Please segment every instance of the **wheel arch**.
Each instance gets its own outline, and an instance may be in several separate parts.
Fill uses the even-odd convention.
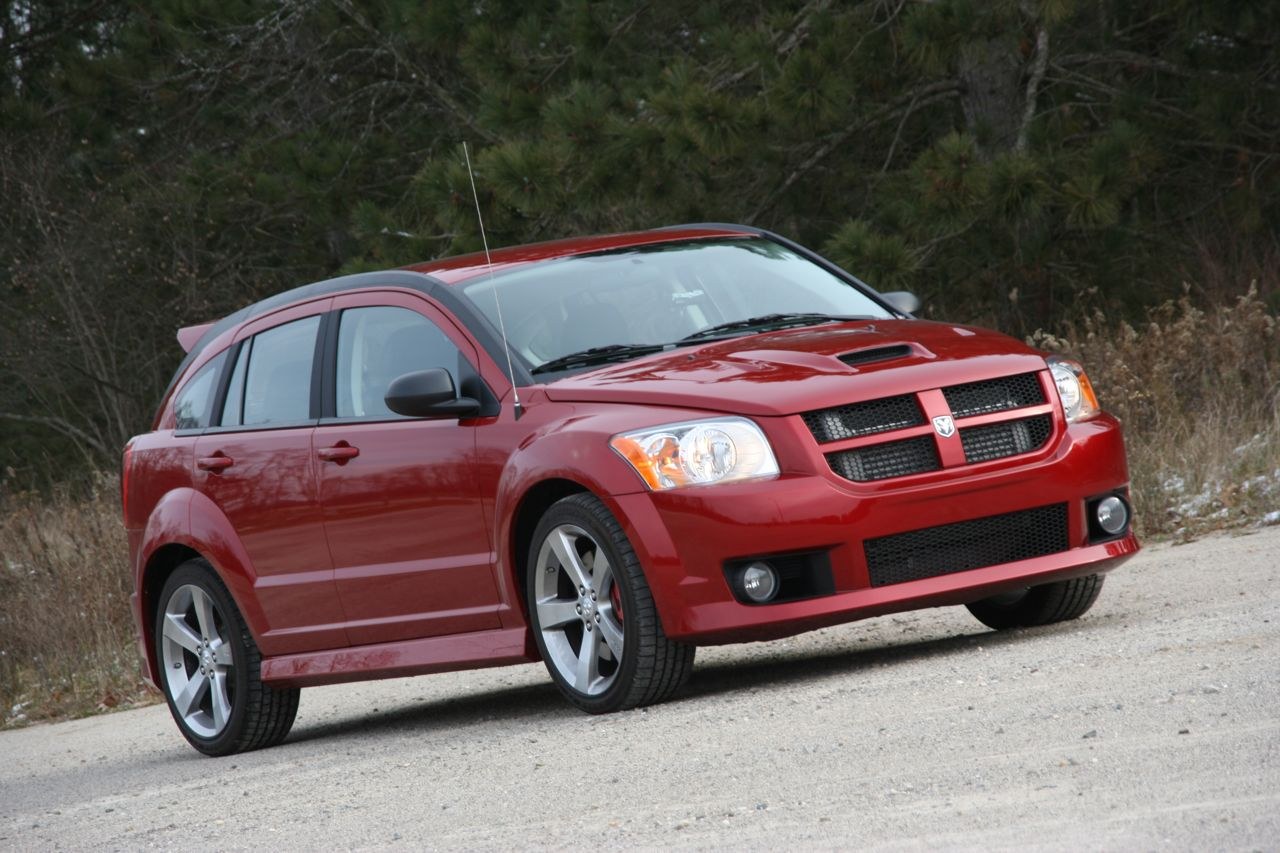
[[[153,681],[159,685],[159,664],[155,654],[154,626],[160,595],[167,580],[179,566],[191,559],[202,558],[201,554],[189,545],[180,543],[168,543],[157,548],[148,558],[143,570],[138,590],[140,597],[142,618],[140,626],[145,644],[147,666]]]
[[[558,501],[575,494],[596,492],[581,482],[560,475],[535,482],[522,493],[513,515],[507,544],[512,586],[518,600],[518,608],[528,624],[527,590],[528,556],[534,533],[541,518]]]

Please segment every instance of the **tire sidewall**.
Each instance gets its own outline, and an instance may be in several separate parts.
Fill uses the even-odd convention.
[[[637,609],[636,592],[626,565],[627,558],[636,559],[630,545],[624,541],[627,554],[622,553],[610,532],[586,509],[574,501],[572,497],[554,504],[541,519],[535,531],[527,561],[526,584],[526,602],[530,626],[539,654],[556,684],[572,703],[583,710],[593,713],[602,713],[619,708],[626,702],[635,679],[638,662],[639,630],[635,616]],[[622,620],[624,651],[617,675],[609,688],[597,696],[584,695],[569,683],[549,660],[542,632],[537,620],[536,587],[537,561],[544,542],[552,529],[564,524],[572,524],[585,530],[606,553],[613,571],[613,583],[618,587],[623,609]]]
[[[157,604],[153,627],[153,644],[161,680],[160,687],[172,715],[180,731],[190,744],[200,752],[214,756],[226,754],[232,744],[236,743],[245,724],[249,679],[247,656],[242,637],[244,629],[239,612],[224,585],[210,566],[202,560],[191,560],[181,565],[166,581]],[[163,627],[167,605],[175,591],[185,585],[197,586],[213,599],[223,618],[233,659],[233,683],[236,699],[232,704],[230,719],[221,732],[213,738],[202,737],[189,728],[174,703],[163,656]]]

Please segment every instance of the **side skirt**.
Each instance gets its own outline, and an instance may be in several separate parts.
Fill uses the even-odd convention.
[[[526,663],[538,660],[525,627],[477,632],[331,650],[284,655],[265,659],[261,665],[262,681],[278,687],[299,687],[396,677]]]

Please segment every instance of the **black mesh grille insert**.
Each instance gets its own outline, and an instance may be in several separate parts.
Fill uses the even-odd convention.
[[[954,417],[959,418],[1042,404],[1046,401],[1037,373],[1022,374],[944,388],[943,393]]]
[[[940,469],[940,463],[933,438],[929,435],[828,454],[827,459],[833,471],[847,479],[857,481],[870,481],[910,475]]]
[[[876,587],[943,575],[1056,553],[1068,550],[1067,505],[1063,503],[924,529],[865,541],[864,549],[872,586]]]
[[[1048,414],[1034,417],[982,426],[963,428],[960,433],[966,460],[970,464],[997,459],[1029,452],[1043,446],[1052,431],[1051,420]]]
[[[914,395],[903,395],[805,413],[803,419],[819,443],[824,443],[923,424],[924,419]]]

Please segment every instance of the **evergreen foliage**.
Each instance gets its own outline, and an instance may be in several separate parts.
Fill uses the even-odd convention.
[[[736,221],[769,227],[819,248],[879,288],[915,290],[939,317],[982,318],[1022,335],[1088,303],[1131,315],[1174,294],[1206,243],[1258,258],[1274,252],[1280,188],[1280,6],[1263,0],[1208,4],[1177,0],[908,0],[700,3],[559,0],[294,0],[157,0],[134,5],[98,0],[10,0],[0,12],[0,290],[0,465],[29,465],[54,434],[68,451],[48,465],[112,461],[125,437],[142,428],[179,355],[174,327],[210,319],[264,294],[343,271],[384,268],[480,247],[460,143],[471,143],[491,245],[703,220]]]

